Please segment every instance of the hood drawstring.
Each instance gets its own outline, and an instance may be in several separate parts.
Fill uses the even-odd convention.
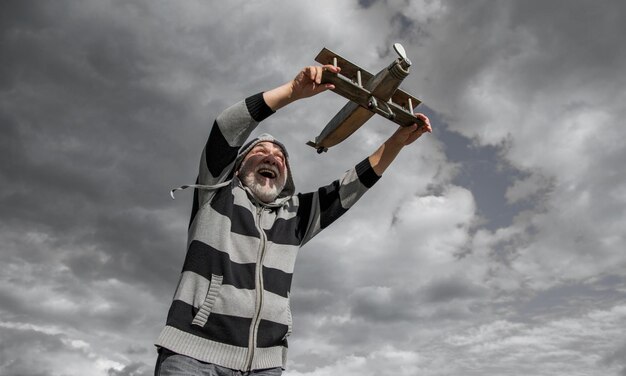
[[[183,185],[177,188],[175,188],[170,191],[170,195],[172,199],[175,199],[174,192],[179,190],[183,190],[189,188],[193,188],[211,190],[219,189],[228,185],[232,182],[232,179],[231,179],[224,182],[218,184],[212,185],[201,185],[195,184],[187,185]]]
[[[285,163],[287,174],[287,179],[283,189],[276,198],[277,202],[284,202],[282,199],[291,197],[295,192],[295,188],[292,171],[289,162],[289,156],[284,145],[269,134],[264,133],[241,147],[235,160],[231,173],[238,170],[247,153],[257,144],[265,141],[274,143],[281,148],[285,158]],[[198,184],[186,185],[170,190],[170,195],[174,200],[174,191],[183,190],[189,188],[196,188],[200,189],[213,190],[224,187],[230,184],[233,179],[213,185],[200,185]]]

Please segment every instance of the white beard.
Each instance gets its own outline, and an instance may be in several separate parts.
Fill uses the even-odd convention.
[[[278,196],[284,188],[286,181],[286,176],[282,175],[277,179],[272,179],[272,183],[266,184],[258,179],[256,171],[264,165],[259,165],[256,170],[252,170],[246,162],[240,167],[239,176],[243,184],[249,188],[257,199],[265,203],[273,202]]]

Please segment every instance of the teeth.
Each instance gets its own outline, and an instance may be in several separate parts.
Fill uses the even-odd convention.
[[[278,171],[276,171],[273,167],[269,167],[266,166],[259,168],[257,171],[259,174],[265,177],[272,178],[276,178],[278,175]]]

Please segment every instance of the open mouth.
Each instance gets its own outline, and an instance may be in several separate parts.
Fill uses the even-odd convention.
[[[275,171],[269,168],[261,168],[256,172],[260,175],[266,178],[273,179],[277,177],[278,175],[279,174]]]

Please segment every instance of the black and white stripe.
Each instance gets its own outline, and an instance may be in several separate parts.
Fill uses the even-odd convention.
[[[188,237],[187,252],[178,286],[168,316],[166,325],[158,339],[157,345],[201,360],[244,371],[251,369],[285,366],[288,335],[292,332],[292,321],[289,300],[294,267],[299,248],[349,209],[378,179],[367,159],[345,173],[342,178],[313,192],[284,197],[269,205],[260,205],[250,194],[233,173],[238,160],[237,152],[257,123],[273,113],[263,100],[260,93],[227,109],[215,121],[203,154],[197,185],[207,186],[226,185],[216,189],[195,189]],[[250,338],[257,338],[251,346]]]

